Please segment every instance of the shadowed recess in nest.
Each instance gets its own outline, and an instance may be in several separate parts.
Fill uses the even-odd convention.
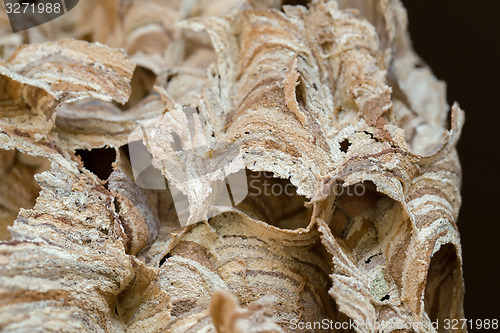
[[[112,163],[114,163],[116,158],[116,153],[115,149],[111,148],[95,148],[97,149],[85,150],[76,150],[76,155],[80,157],[86,169],[92,172],[102,180],[106,180],[112,172]]]
[[[438,321],[442,322],[446,319],[460,319],[457,315],[459,311],[451,300],[450,295],[461,293],[457,289],[457,285],[460,278],[460,268],[455,246],[452,244],[444,244],[432,257],[430,266],[428,272],[425,293],[425,303],[426,311],[429,315],[432,321]],[[442,329],[438,332],[445,332]]]
[[[20,208],[32,209],[39,194],[40,188],[33,176],[51,168],[48,159],[41,157],[33,156],[14,150],[4,150],[0,149],[0,177],[3,189],[0,193],[0,241],[10,240],[11,236],[7,228],[12,225],[17,216]]]
[[[289,180],[285,179],[274,178],[271,172],[255,172],[247,170],[248,193],[245,199],[235,207],[246,213],[251,217],[268,223],[279,228],[286,229],[291,229],[306,228],[309,224],[311,220],[312,208],[304,206],[307,200],[304,196],[297,195],[296,188]]]

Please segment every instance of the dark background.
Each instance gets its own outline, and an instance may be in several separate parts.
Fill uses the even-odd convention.
[[[500,236],[500,213],[500,196],[498,192],[500,172],[498,159],[500,138],[500,0],[407,0],[403,2],[408,11],[410,32],[415,50],[432,69],[438,78],[447,82],[448,103],[458,102],[466,114],[466,122],[458,148],[463,169],[463,184],[462,188],[463,200],[458,223],[461,235],[464,264],[465,293],[465,314],[467,319],[500,319],[500,276],[497,276],[499,260]]]

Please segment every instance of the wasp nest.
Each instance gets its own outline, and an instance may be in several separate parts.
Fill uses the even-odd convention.
[[[456,222],[460,204],[460,166],[455,148],[465,116],[458,106],[447,107],[444,86],[412,50],[408,35],[406,13],[399,0],[280,1],[276,0],[158,1],[86,0],[58,20],[12,35],[4,15],[1,22],[0,104],[0,327],[3,332],[306,332],[446,331],[442,320],[463,318],[462,255]],[[209,198],[216,191],[214,183],[239,171],[232,161],[241,161],[248,185],[248,195],[232,205],[215,205]],[[140,186],[130,147],[135,139],[142,143],[150,160],[149,171],[168,181],[168,187]],[[202,136],[208,148],[194,169],[180,167],[173,154],[175,140],[180,140],[180,148],[197,148]],[[207,164],[233,166],[220,173],[207,171],[195,178]],[[177,195],[182,195],[189,217],[182,222]],[[138,128],[150,136],[137,139],[132,135]],[[193,133],[187,123],[195,117],[198,122]],[[178,112],[183,106],[191,109],[189,116]],[[107,166],[103,156],[115,161]]]

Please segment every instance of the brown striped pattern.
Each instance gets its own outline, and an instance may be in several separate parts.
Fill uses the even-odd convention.
[[[404,9],[399,0],[319,0],[292,7],[273,0],[88,1],[73,11],[88,21],[70,23],[74,36],[113,45],[124,52],[99,44],[69,39],[20,47],[0,69],[0,175],[13,177],[0,183],[0,205],[8,205],[17,217],[10,231],[12,241],[0,243],[0,331],[134,332],[299,332],[290,326],[292,321],[307,322],[360,320],[372,323],[411,324],[464,317],[461,251],[457,221],[460,204],[460,166],[455,148],[463,122],[463,113],[457,105],[452,106],[451,128],[446,128],[447,108],[443,82],[439,82],[411,49]],[[142,190],[135,185],[123,146],[135,126],[183,105],[195,106],[208,142],[225,141],[242,147],[238,155],[245,163],[250,181],[254,175],[261,191],[267,178],[271,185],[294,187],[293,195],[251,194],[242,203],[225,213],[180,229],[169,192]],[[41,190],[33,208],[17,211],[21,197],[32,195],[34,184],[16,181],[25,176],[10,149],[49,159],[51,170],[35,176]],[[75,155],[75,149],[90,149],[105,146],[115,147],[118,155],[111,178],[103,181],[90,172]],[[172,118],[169,124],[154,122],[157,137],[151,153],[157,166],[165,168],[170,137],[167,128],[179,124]],[[187,194],[192,208],[203,220],[209,209],[195,190]],[[100,98],[104,102],[82,101],[55,109],[57,105],[85,98]],[[7,190],[22,183],[23,188],[11,202]],[[366,325],[357,332],[374,333],[378,330]],[[90,11],[103,22],[87,20]],[[127,105],[122,109],[110,103],[110,99]],[[7,172],[14,165],[19,175]],[[155,79],[155,92],[147,96]],[[130,87],[134,66],[139,65]]]

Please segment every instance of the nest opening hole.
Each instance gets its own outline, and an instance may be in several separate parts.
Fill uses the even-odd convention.
[[[115,104],[122,110],[127,110],[131,108],[139,103],[146,97],[152,93],[154,85],[156,81],[157,77],[154,72],[146,68],[141,66],[137,66],[134,71],[130,84],[132,89],[128,100],[126,104],[122,105],[118,103]]]
[[[335,196],[335,208],[331,217],[328,223],[334,236],[350,248],[354,249],[361,245],[364,241],[366,244],[380,241],[378,234],[378,229],[382,227],[376,220],[387,210],[393,207],[394,201],[385,195],[378,192],[374,183],[370,181],[366,181],[343,187],[341,183],[333,184],[330,190],[331,194]]]
[[[10,241],[12,238],[8,228],[12,226],[21,208],[30,209],[34,207],[37,198],[41,189],[34,177],[37,174],[41,173],[50,169],[50,162],[47,158],[25,154],[15,150],[0,150],[0,178],[3,186],[3,190],[0,194],[0,241]]]
[[[351,145],[351,143],[347,140],[349,139],[344,139],[340,144],[340,149],[343,153],[347,153],[348,150]]]
[[[302,6],[307,7],[308,5],[311,1],[309,0],[286,0],[282,2],[282,9],[284,5],[294,6]]]
[[[312,212],[312,208],[305,206],[307,199],[303,196],[297,194],[297,188],[287,179],[274,178],[272,173],[268,172],[258,172],[247,170],[247,175],[248,193],[245,199],[235,207],[248,214],[251,217],[265,222],[282,229],[293,229],[306,228],[310,223]]]
[[[115,149],[111,148],[97,148],[99,149],[83,150],[76,150],[76,155],[79,156],[84,165],[85,168],[93,173],[102,180],[107,180],[113,170],[112,164],[116,161],[116,153]]]
[[[300,76],[298,80],[298,84],[295,88],[295,97],[297,102],[300,106],[305,107],[307,104],[307,94],[306,89],[307,91],[306,85],[302,76]]]
[[[425,309],[432,322],[439,321],[446,319],[459,318],[458,310],[453,302],[458,297],[450,297],[450,295],[456,295],[458,286],[460,286],[460,266],[455,246],[449,243],[442,246],[432,257],[427,276],[427,280],[424,297]],[[437,330],[440,332],[444,332],[444,330]]]

